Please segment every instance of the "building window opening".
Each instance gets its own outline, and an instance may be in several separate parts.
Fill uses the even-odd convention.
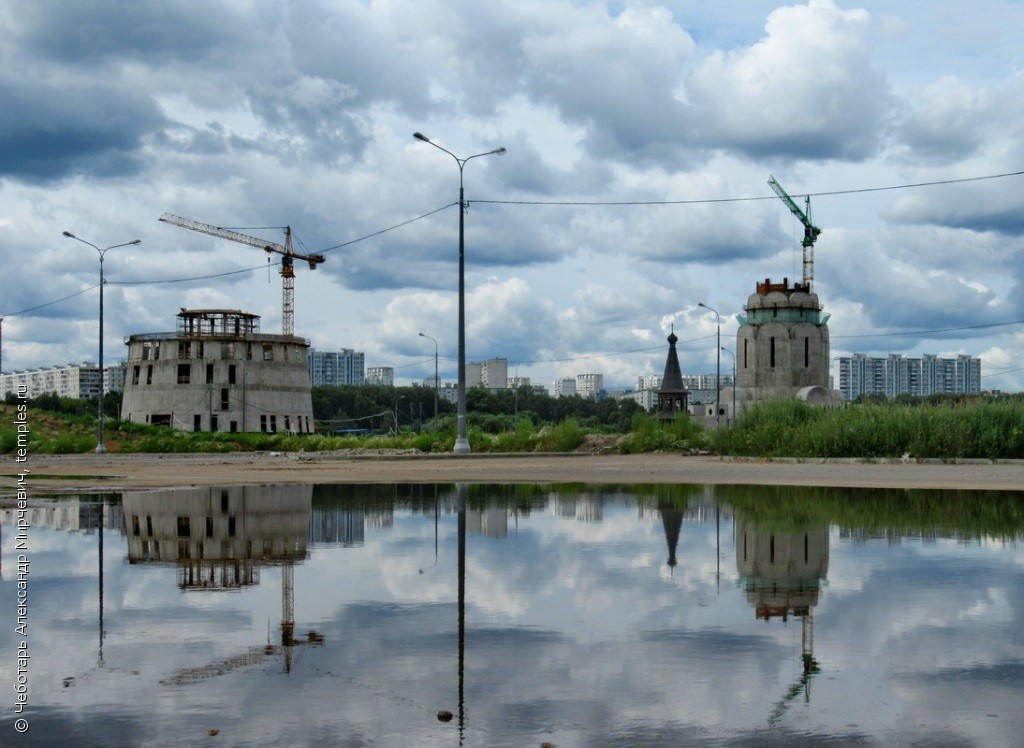
[[[180,538],[186,538],[190,537],[190,518],[187,516],[179,516],[177,519],[177,536]]]
[[[178,364],[177,371],[177,384],[190,384],[191,365],[187,363],[182,364]]]
[[[194,414],[193,423],[193,431],[197,432],[201,431],[202,417],[200,414]]]
[[[230,364],[228,368],[228,380],[229,384],[236,384],[236,365]]]
[[[809,367],[809,338],[805,337],[804,344],[804,367],[807,368]]]
[[[273,361],[273,348],[272,344],[264,344],[262,350],[263,361]]]
[[[133,366],[132,383],[134,385],[138,385],[140,380],[140,366],[138,365]]]
[[[153,378],[153,365],[149,364],[151,365],[147,365],[147,369],[146,384],[151,386]]]
[[[773,336],[770,340],[770,367],[774,368],[776,365],[776,340]]]

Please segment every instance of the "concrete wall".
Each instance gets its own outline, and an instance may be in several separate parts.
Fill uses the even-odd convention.
[[[121,418],[140,423],[164,423],[185,431],[252,431],[308,433],[313,430],[312,404],[307,366],[308,342],[296,336],[253,334],[240,338],[189,337],[171,333],[130,336],[124,395]]]

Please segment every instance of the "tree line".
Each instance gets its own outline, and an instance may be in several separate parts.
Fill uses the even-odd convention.
[[[330,432],[368,429],[384,431],[398,427],[441,431],[456,417],[456,403],[439,398],[435,417],[435,389],[421,385],[402,387],[375,385],[313,387],[312,392],[314,418],[324,431]],[[578,396],[554,397],[538,393],[529,386],[492,391],[482,387],[469,388],[466,392],[467,423],[492,433],[514,428],[516,420],[527,419],[535,425],[554,424],[572,418],[585,428],[622,432],[628,431],[634,415],[643,410],[635,401],[611,399],[593,400]]]

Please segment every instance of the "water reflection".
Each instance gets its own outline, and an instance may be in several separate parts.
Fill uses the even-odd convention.
[[[801,534],[776,534],[770,530],[759,530],[744,519],[737,523],[737,563],[748,601],[755,609],[757,618],[769,622],[778,617],[784,624],[791,615],[801,621],[801,674],[773,710],[769,722],[774,725],[783,715],[789,703],[802,693],[805,703],[809,704],[811,677],[822,670],[814,656],[813,609],[818,603],[820,589],[827,576],[829,555],[828,531],[826,527],[809,528]]]
[[[259,583],[260,568],[274,565],[281,569],[281,599],[280,644],[251,647],[247,652],[218,662],[176,672],[166,680],[179,685],[253,664],[272,656],[283,655],[285,672],[291,672],[293,648],[303,643],[323,644],[322,634],[310,629],[303,640],[295,639],[294,566],[307,558],[311,523],[312,485],[291,485],[283,486],[249,486],[123,493],[122,502],[128,564],[158,564],[176,567],[179,589],[188,592],[229,592]],[[321,518],[317,529],[335,529]]]
[[[1019,494],[679,486],[458,486],[258,486],[142,492],[34,503],[33,636],[48,644],[33,662],[33,727],[26,744],[178,745],[204,742],[213,728],[224,745],[288,744],[467,745],[674,745],[745,742],[773,744],[836,742],[1010,745],[1023,726],[1018,707],[1024,697],[1024,505]],[[14,597],[8,575],[1,578],[4,611]],[[13,714],[4,706],[0,734],[10,734]],[[13,564],[5,533],[0,573]],[[11,652],[11,627],[3,627],[0,646]],[[96,626],[100,627],[99,668],[95,668]]]

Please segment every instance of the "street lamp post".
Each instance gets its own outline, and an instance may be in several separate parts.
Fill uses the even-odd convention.
[[[464,217],[467,207],[464,197],[464,186],[463,173],[465,165],[470,159],[493,154],[502,156],[507,150],[503,147],[461,158],[447,149],[435,143],[419,132],[414,132],[414,138],[429,144],[453,157],[458,165],[460,182],[459,193],[459,246],[458,301],[458,386],[457,409],[457,433],[453,452],[459,454],[467,454],[472,451],[466,434],[466,375],[465,342],[465,272]]]
[[[736,418],[736,357],[734,352],[724,347],[720,347],[720,350],[732,355],[733,363],[732,397],[732,409],[731,413],[733,422]]]
[[[708,309],[716,314],[716,328],[717,326],[716,338],[716,425],[720,424],[720,354],[721,350],[720,339],[720,316],[717,310],[703,303],[698,303],[698,306]]]
[[[98,351],[99,383],[98,428],[96,453],[101,454],[106,452],[104,437],[104,386],[103,382],[104,366],[104,261],[105,253],[111,249],[132,245],[137,245],[141,243],[139,239],[102,248],[65,230],[63,235],[81,242],[95,248],[99,255],[100,272],[99,299],[99,338]]]
[[[432,340],[435,346],[435,371],[434,404],[434,418],[436,419],[438,415],[438,389],[439,385],[438,372],[438,343],[436,339],[421,332],[418,332],[419,336]]]

